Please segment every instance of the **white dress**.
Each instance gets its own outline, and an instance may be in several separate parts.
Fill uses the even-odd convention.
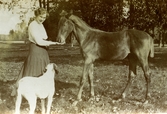
[[[47,42],[45,41],[48,37],[44,27],[43,24],[39,24],[35,21],[32,21],[29,26],[28,29],[29,38],[30,42],[29,53],[24,63],[20,73],[18,77],[18,80],[23,77],[28,76],[37,76],[41,75],[44,71],[47,64],[50,62],[49,57],[46,46],[47,44]]]

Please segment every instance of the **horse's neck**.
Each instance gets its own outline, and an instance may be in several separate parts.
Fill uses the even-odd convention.
[[[87,23],[86,23],[80,18],[74,15],[72,15],[68,18],[74,22],[74,24],[80,28],[85,29],[90,28],[88,24],[87,26]]]
[[[92,28],[88,25],[86,24],[88,23],[86,23],[78,17],[73,15],[70,17],[69,18],[73,21],[74,25],[74,32],[76,39],[81,46],[85,44],[84,43],[88,40],[89,40],[90,36],[89,38],[89,32],[96,30]]]
[[[68,18],[73,21],[74,25],[74,32],[77,39],[80,44],[82,44],[82,41],[85,40],[87,33],[91,28],[92,27],[90,27],[82,20],[78,17],[74,15],[72,15]]]
[[[78,27],[75,27],[74,33],[76,38],[76,39],[81,46],[85,41],[85,39],[86,41],[88,36],[87,33],[91,30]]]

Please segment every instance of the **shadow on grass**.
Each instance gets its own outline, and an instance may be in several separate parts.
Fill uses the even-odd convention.
[[[154,66],[161,67],[167,67],[167,60],[166,62],[167,58],[167,53],[156,53],[154,58],[151,58],[150,61],[153,65],[154,63]]]
[[[77,87],[77,85],[73,83],[68,83],[57,80],[55,80],[55,87],[56,91],[58,91],[62,89],[75,88]]]

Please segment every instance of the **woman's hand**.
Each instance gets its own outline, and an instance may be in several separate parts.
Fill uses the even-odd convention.
[[[57,42],[53,42],[56,44],[61,45],[65,44],[65,42],[61,43]]]

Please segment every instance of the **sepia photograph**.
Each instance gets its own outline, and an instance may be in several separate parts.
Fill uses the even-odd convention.
[[[0,0],[0,114],[167,114],[167,0]]]

